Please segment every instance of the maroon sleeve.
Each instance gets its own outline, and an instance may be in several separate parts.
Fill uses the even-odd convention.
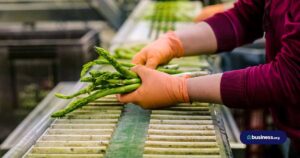
[[[216,15],[206,20],[205,20],[212,28],[215,34],[217,41],[218,48],[218,52],[223,51],[227,51],[244,44],[252,42],[256,39],[263,36],[263,30],[262,26],[264,7],[264,0],[240,0],[235,3],[233,8],[223,13],[216,14]]]
[[[290,9],[285,17],[284,33],[281,39],[282,47],[273,61],[269,63],[240,70],[225,72],[221,80],[221,93],[224,104],[231,107],[253,107],[253,105],[260,107],[266,106],[285,105],[300,106],[300,0],[293,0]]]

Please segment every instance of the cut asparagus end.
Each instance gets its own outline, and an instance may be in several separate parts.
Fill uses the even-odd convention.
[[[62,99],[71,99],[73,97],[59,93],[56,93],[55,96]]]

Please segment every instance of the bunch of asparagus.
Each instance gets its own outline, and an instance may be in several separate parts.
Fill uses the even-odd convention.
[[[56,112],[55,112],[50,116],[55,117],[62,117],[71,112],[81,107],[86,105],[90,102],[97,100],[97,99],[108,95],[117,94],[121,94],[131,92],[138,88],[141,83],[141,81],[137,74],[131,71],[130,68],[134,66],[134,64],[128,63],[123,63],[116,60],[109,52],[102,48],[95,47],[96,52],[101,56],[97,59],[89,62],[84,65],[81,72],[81,82],[88,82],[89,84],[84,88],[75,93],[70,95],[66,95],[58,93],[57,92],[56,97],[64,99],[71,99],[80,95],[85,94],[89,94],[85,97],[79,98],[73,101],[65,108]],[[167,65],[165,66],[161,66],[157,68],[158,71],[167,72],[165,73],[174,74],[180,73],[183,71],[178,70],[178,65]],[[86,75],[90,68],[94,65],[102,65],[104,64],[109,64],[113,66],[116,72],[105,71],[95,70],[91,70],[88,75]]]

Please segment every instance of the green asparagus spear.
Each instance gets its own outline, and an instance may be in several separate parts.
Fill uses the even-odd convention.
[[[133,52],[127,49],[123,48],[119,48],[115,50],[115,56],[116,58],[125,59],[132,59],[132,58],[136,53],[137,52]]]
[[[184,71],[174,69],[166,68],[163,67],[165,66],[160,66],[156,69],[159,71],[164,72],[170,74],[176,74],[181,73]],[[122,66],[131,68],[132,67],[136,65],[129,63],[120,62],[118,63]],[[94,61],[94,62],[98,64],[109,64],[109,63],[108,61],[100,60],[99,59]]]
[[[177,64],[172,64],[168,65],[165,65],[161,66],[162,68],[169,69],[177,69],[175,70],[179,69],[179,65]]]
[[[163,72],[169,74],[178,74],[183,72],[184,71],[173,69],[167,69],[160,67],[156,69],[161,72]]]
[[[145,44],[138,44],[131,47],[132,52],[133,51],[138,52],[147,45]]]
[[[83,77],[92,66],[96,64],[92,61],[90,62],[89,62],[83,65],[82,71],[81,72],[80,77]]]
[[[111,84],[124,85],[132,84],[141,83],[141,80],[138,78],[133,78],[135,79],[130,79],[120,80],[110,79],[112,80],[107,80],[107,82]]]
[[[85,76],[87,77],[83,77],[79,80],[82,82],[94,82],[94,78],[90,76]]]
[[[93,84],[90,85],[80,90],[79,91],[74,93],[74,94],[69,95],[65,95],[60,93],[56,93],[55,96],[62,99],[71,99],[80,95],[83,94],[91,92],[95,87]]]
[[[94,60],[95,63],[100,65],[103,64],[111,64],[109,62],[102,59],[101,59]],[[136,66],[134,64],[122,62],[117,62],[122,66],[127,67],[131,67]]]
[[[95,47],[96,52],[101,56],[105,58],[117,71],[122,74],[127,78],[129,79],[132,78],[136,78],[138,77],[137,74],[131,71],[124,67],[115,59],[104,49],[99,47]]]
[[[133,84],[115,88],[104,90],[99,90],[88,96],[84,98],[81,98],[70,103],[67,107],[52,114],[51,117],[62,117],[71,112],[89,103],[90,102],[94,101],[99,98],[109,95],[114,94],[119,94],[131,92],[138,88],[140,85],[138,82],[137,84]]]
[[[120,76],[115,73],[105,73],[103,74],[102,75],[95,78],[95,82],[94,83],[95,85],[99,85],[108,84],[107,80],[108,81],[110,79],[116,79],[120,80],[125,78],[122,76]]]

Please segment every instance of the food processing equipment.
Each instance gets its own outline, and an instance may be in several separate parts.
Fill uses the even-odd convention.
[[[122,13],[115,2],[111,0],[110,1],[104,0],[2,0],[0,3],[0,20],[3,22],[23,22],[33,26],[35,22],[40,21],[83,21],[100,20],[104,20],[108,21],[111,26],[115,28],[119,28],[122,23]]]
[[[45,30],[28,30],[24,29],[20,30],[2,30],[0,33],[0,65],[1,69],[0,73],[2,77],[0,79],[0,106],[4,109],[10,109],[12,105],[17,106],[31,107],[36,105],[36,99],[45,97],[43,95],[37,96],[47,91],[60,81],[75,81],[78,77],[82,64],[87,61],[95,58],[93,51],[93,46],[100,44],[99,34],[97,31],[89,29],[76,29],[72,30],[60,28],[56,30],[43,29]]]
[[[69,101],[51,98],[56,102],[50,102],[51,106],[45,110],[43,116],[35,116],[40,120],[34,123],[31,129],[24,132],[22,136],[16,142],[10,141],[11,148],[4,157],[73,157],[148,157],[159,158],[163,157],[214,158],[222,158],[233,157],[231,147],[234,146],[239,149],[245,147],[238,142],[239,134],[231,115],[223,106],[219,105],[204,103],[186,103],[175,105],[172,107],[154,110],[146,110],[132,104],[123,105],[116,100],[115,96],[108,96],[97,100],[80,109],[74,111],[64,117],[56,119],[50,118],[51,113],[56,110],[65,107]],[[158,2],[146,0],[140,2],[137,7],[119,31],[111,44],[111,50],[113,53],[116,48],[137,44],[146,43],[158,37],[159,36],[148,36],[151,31],[151,20],[145,18],[148,9],[150,13]],[[215,67],[207,57],[189,57],[187,58],[173,60],[172,63],[179,64],[181,69],[187,71],[200,71],[201,76],[210,73],[211,66],[215,71]],[[186,21],[175,21],[171,29],[181,28],[192,24],[192,22]],[[201,7],[200,3],[196,2],[183,2],[188,6],[196,10],[189,10],[195,14]],[[67,93],[71,93],[85,86],[79,82]],[[18,132],[23,131],[21,127],[11,135],[10,140],[14,140]],[[112,69],[107,66],[101,66],[95,68],[106,70]],[[161,34],[167,30],[160,32],[160,29],[155,29]],[[28,121],[22,125],[27,124],[31,124]],[[10,144],[6,142],[2,146]]]

